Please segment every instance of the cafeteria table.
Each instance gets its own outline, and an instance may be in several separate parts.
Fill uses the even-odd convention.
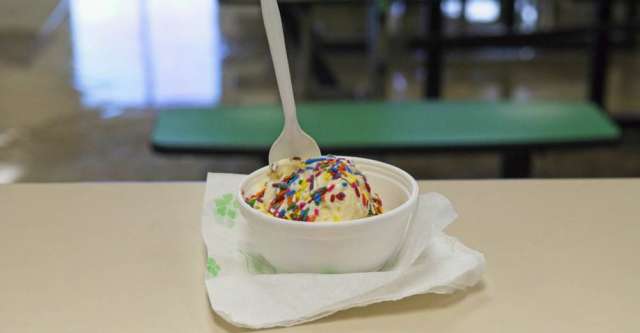
[[[640,179],[618,179],[582,180],[559,180],[420,181],[421,191],[438,191],[452,200],[461,217],[446,232],[485,254],[488,266],[480,284],[467,290],[448,295],[429,294],[344,311],[314,322],[280,330],[284,332],[579,332],[639,332],[640,324],[637,315],[640,308],[640,259]],[[200,216],[204,183],[83,183],[79,184],[21,184],[0,186],[0,332],[237,332],[245,330],[228,324],[210,310],[205,290],[205,253],[200,231]]]
[[[590,148],[595,146],[615,143],[621,138],[621,131],[600,108],[590,103],[541,101],[524,103],[519,102],[453,101],[428,102],[422,101],[385,102],[377,101],[334,101],[299,104],[297,112],[302,128],[318,142],[324,153],[352,155],[389,153],[400,154],[465,151],[492,151],[502,153],[501,174],[506,178],[518,178],[529,177],[532,169],[532,153],[552,149]],[[207,157],[214,154],[267,156],[269,148],[282,129],[282,111],[277,105],[257,105],[253,106],[220,106],[213,108],[181,108],[160,110],[151,137],[151,144],[156,152],[168,154],[202,154]]]

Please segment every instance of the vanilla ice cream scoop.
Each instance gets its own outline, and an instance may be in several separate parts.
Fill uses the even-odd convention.
[[[378,195],[372,192],[365,175],[358,171],[353,162],[345,158],[330,156],[322,157],[304,160],[298,158],[284,159],[272,164],[264,179],[256,183],[256,188],[251,189],[249,195],[243,195],[247,203],[252,207],[270,215],[284,219],[308,222],[323,221],[341,221],[357,219],[382,213],[382,202]]]

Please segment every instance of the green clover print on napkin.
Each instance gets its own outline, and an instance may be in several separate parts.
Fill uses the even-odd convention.
[[[212,257],[208,257],[207,264],[207,270],[211,277],[216,277],[219,273],[221,269],[220,268],[220,267]]]
[[[278,271],[262,256],[257,254],[253,254],[242,251],[239,252],[245,257],[246,267],[249,272],[253,274],[274,274]]]
[[[327,267],[321,270],[321,274],[338,274],[338,272],[334,269],[330,267]]]
[[[226,223],[228,227],[233,227],[235,220],[238,214],[237,210],[239,207],[239,203],[234,199],[233,194],[227,193],[214,200],[214,211],[216,219],[219,223],[224,224]]]

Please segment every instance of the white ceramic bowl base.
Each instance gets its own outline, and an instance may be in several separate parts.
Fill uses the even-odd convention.
[[[356,220],[336,222],[315,222],[309,223],[285,220],[268,215],[252,208],[245,203],[239,190],[240,211],[247,221],[249,228],[249,238],[259,253],[273,265],[278,272],[299,273],[343,273],[376,271],[383,267],[385,263],[396,255],[406,236],[406,230],[417,207],[418,189],[417,183],[407,172],[388,164],[363,158],[347,157],[355,162],[357,168],[366,175],[373,191],[379,194],[383,202],[384,213],[380,215]],[[264,167],[247,176],[240,189],[249,189],[268,168]]]

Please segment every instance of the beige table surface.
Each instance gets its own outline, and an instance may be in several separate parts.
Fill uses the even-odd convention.
[[[286,329],[282,331],[326,332],[636,332],[640,329],[640,180],[469,181],[421,182],[421,189],[438,191],[448,196],[455,204],[461,217],[448,231],[468,245],[486,253],[487,270],[481,284],[467,291],[448,295],[423,295],[342,312],[316,322]],[[0,332],[218,332],[243,330],[229,325],[210,311],[204,288],[204,255],[200,232],[200,208],[204,187],[203,183],[107,184],[35,185],[0,186]]]

